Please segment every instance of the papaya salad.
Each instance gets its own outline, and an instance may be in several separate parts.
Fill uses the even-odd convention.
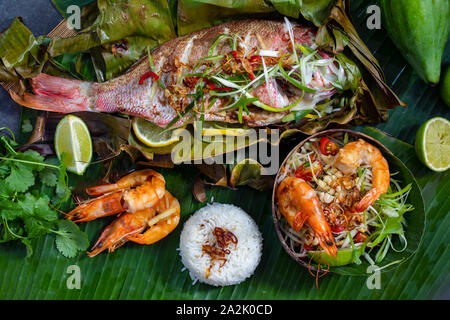
[[[408,245],[404,232],[405,221],[403,215],[414,209],[407,201],[412,185],[403,186],[401,181],[396,179],[396,173],[390,172],[388,162],[378,148],[362,139],[351,140],[347,133],[338,132],[325,136],[309,139],[287,159],[278,176],[276,187],[276,213],[280,222],[280,227],[285,242],[295,257],[302,259],[313,258],[317,252],[324,252],[327,257],[326,262],[332,266],[340,266],[353,263],[361,264],[360,256],[365,257],[370,264],[377,264],[382,262],[389,250],[404,251]]]

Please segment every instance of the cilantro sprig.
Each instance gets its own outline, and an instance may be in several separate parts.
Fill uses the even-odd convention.
[[[33,252],[32,240],[45,234],[52,233],[56,235],[56,247],[63,255],[69,258],[74,257],[79,252],[87,249],[89,242],[86,234],[80,230],[73,222],[63,219],[57,211],[70,200],[71,193],[68,184],[68,176],[63,161],[59,162],[56,158],[46,159],[34,150],[28,150],[24,152],[15,151],[18,145],[12,132],[7,128],[0,128],[0,131],[6,130],[10,132],[12,139],[4,135],[0,136],[0,243],[19,240],[27,247],[27,256],[31,256]]]

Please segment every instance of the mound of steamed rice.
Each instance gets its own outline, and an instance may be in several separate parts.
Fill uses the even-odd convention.
[[[185,224],[180,237],[180,253],[184,266],[188,269],[194,284],[198,281],[216,286],[236,285],[252,275],[260,261],[262,250],[262,236],[256,224],[252,218],[240,208],[233,205],[216,203],[207,206],[197,211]],[[214,238],[213,231],[215,226],[232,232],[237,237],[237,245],[232,243],[227,247],[230,253],[226,255],[226,262],[218,261],[211,261],[211,257],[203,251],[202,246],[207,243],[214,243]]]

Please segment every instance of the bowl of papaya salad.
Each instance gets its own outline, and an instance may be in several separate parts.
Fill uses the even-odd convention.
[[[421,241],[425,222],[424,205],[420,189],[411,171],[391,152],[382,144],[371,137],[359,132],[343,129],[335,129],[321,132],[305,139],[291,151],[281,165],[275,180],[272,200],[274,221],[277,233],[282,245],[291,257],[315,275],[331,272],[350,275],[367,275],[374,270],[384,271],[392,269],[409,259],[416,251]]]

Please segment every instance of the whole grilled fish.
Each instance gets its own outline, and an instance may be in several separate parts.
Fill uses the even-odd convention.
[[[284,21],[260,20],[245,20],[235,21],[212,27],[167,42],[151,51],[151,59],[144,57],[122,76],[103,83],[97,83],[66,79],[40,74],[31,80],[33,92],[20,96],[13,92],[9,92],[16,102],[30,108],[62,113],[84,111],[120,113],[147,119],[160,126],[192,120],[201,116],[206,121],[240,122],[250,126],[262,126],[279,122],[290,112],[314,108],[318,105],[328,102],[340,91],[337,85],[347,74],[331,56],[316,48],[315,41],[316,29],[289,23],[288,19]]]

